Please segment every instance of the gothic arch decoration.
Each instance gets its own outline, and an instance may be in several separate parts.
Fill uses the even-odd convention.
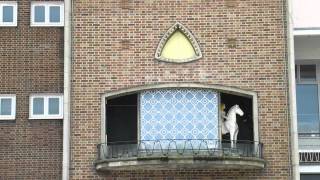
[[[202,53],[199,45],[192,33],[184,26],[181,23],[177,22],[165,33],[160,42],[157,48],[155,56],[155,59],[166,62],[183,63],[193,61],[202,58]]]

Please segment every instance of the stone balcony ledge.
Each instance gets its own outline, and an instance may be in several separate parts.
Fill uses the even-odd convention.
[[[211,169],[215,168],[240,169],[261,169],[265,167],[265,161],[262,155],[262,143],[244,141],[246,142],[238,142],[232,149],[229,142],[217,140],[156,140],[154,141],[143,141],[126,143],[122,142],[121,143],[99,144],[98,147],[98,158],[95,162],[95,168],[99,171],[122,170],[132,170],[147,169],[151,170],[170,169],[178,169],[182,168],[187,169]]]

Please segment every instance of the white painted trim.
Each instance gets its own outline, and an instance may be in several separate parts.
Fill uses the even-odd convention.
[[[11,115],[0,115],[0,120],[15,120],[16,118],[16,95],[14,94],[0,94],[0,109],[1,107],[1,100],[4,99],[11,99]]]
[[[301,149],[300,148],[299,153],[319,153],[320,151],[320,149]]]
[[[294,30],[293,34],[295,35],[293,36],[307,36],[316,35],[320,35],[320,30],[316,29],[318,30],[310,29],[312,30]]]
[[[63,98],[62,94],[31,94],[29,97],[29,119],[63,119]],[[43,98],[44,100],[44,114],[42,115],[34,115],[33,112],[33,99],[35,98]],[[49,114],[49,99],[51,98],[58,98],[59,100],[59,114],[55,115],[56,114]]]
[[[303,174],[316,174],[320,173],[320,165],[300,165],[300,173]]]
[[[0,1],[0,26],[7,27],[13,27],[17,26],[17,13],[18,5],[16,1]],[[13,8],[13,22],[2,22],[3,18],[3,6],[12,6]]]
[[[35,27],[35,26],[42,27],[60,27],[64,26],[64,2],[62,1],[34,1],[30,3],[32,4],[31,5],[30,10],[31,8],[30,17],[30,26]],[[34,22],[34,15],[35,7],[38,6],[44,6],[45,8],[45,22]],[[53,6],[59,6],[60,8],[60,22],[50,22],[50,7],[52,7]]]

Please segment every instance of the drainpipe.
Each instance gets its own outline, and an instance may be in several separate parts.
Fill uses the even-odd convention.
[[[64,102],[64,111],[63,132],[63,154],[62,175],[62,179],[65,180],[69,180],[70,155],[70,107],[71,79],[71,55],[72,51],[71,44],[71,8],[72,0],[64,0],[64,55],[64,96],[63,100]]]
[[[288,70],[289,76],[288,74],[289,88],[289,111],[290,117],[291,123],[290,121],[291,145],[291,152],[292,174],[292,179],[296,180],[300,180],[299,165],[299,159],[298,142],[297,121],[297,117],[296,98],[296,94],[295,73],[295,65],[294,44],[294,37],[293,32],[294,26],[293,21],[292,0],[287,0],[287,10],[286,14],[287,20],[287,34],[288,66]]]

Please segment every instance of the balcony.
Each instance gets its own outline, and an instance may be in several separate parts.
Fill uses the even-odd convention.
[[[98,158],[95,163],[96,170],[100,171],[119,170],[126,170],[149,169],[153,170],[166,169],[177,169],[181,168],[196,169],[230,168],[245,169],[261,169],[265,167],[265,163],[262,152],[263,150],[263,146],[260,142],[244,141],[239,141],[232,148],[230,142],[223,140],[193,139],[183,140],[172,139],[168,140],[153,140],[133,142],[102,143],[97,146],[98,150]]]
[[[299,156],[300,164],[303,165],[320,165],[320,134],[313,134],[311,135],[313,136],[300,134],[299,141]]]

